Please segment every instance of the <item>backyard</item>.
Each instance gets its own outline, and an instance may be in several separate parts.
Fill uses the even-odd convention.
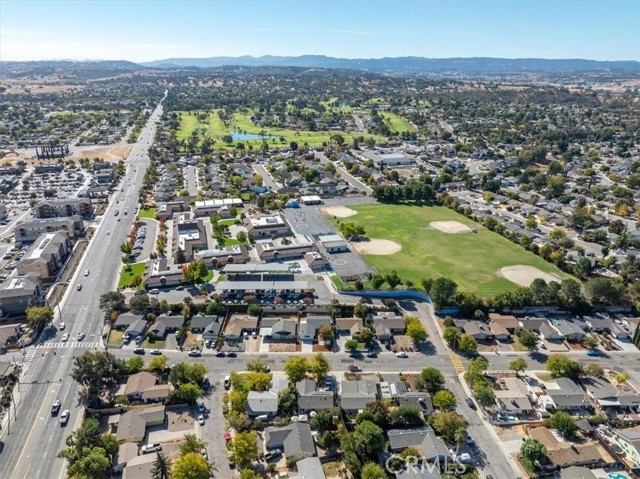
[[[462,289],[476,293],[481,296],[493,296],[506,291],[515,290],[518,286],[501,275],[500,269],[507,266],[534,267],[543,272],[563,276],[558,268],[500,236],[478,225],[460,214],[441,206],[422,206],[373,204],[349,206],[359,214],[342,219],[329,215],[329,220],[338,228],[340,222],[351,222],[365,227],[367,238],[390,240],[401,246],[401,251],[391,254],[363,254],[367,261],[381,273],[395,270],[402,279],[408,279],[419,285],[421,279],[444,276],[455,280]],[[462,233],[445,232],[431,226],[431,222],[453,222],[463,229],[468,225],[468,232]],[[362,246],[366,249],[368,242],[362,242]]]

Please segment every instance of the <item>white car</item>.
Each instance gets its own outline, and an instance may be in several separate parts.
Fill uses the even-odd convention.
[[[198,417],[198,422],[201,426],[205,424],[204,414],[199,414]]]
[[[86,334],[82,332],[78,334],[77,339],[78,341],[82,341],[83,338],[84,340],[85,335]]]
[[[64,330],[66,326],[65,322],[61,322],[59,325],[59,330]]]
[[[408,358],[408,354],[405,352],[401,351],[396,353],[396,357],[401,358]]]
[[[70,415],[70,411],[67,409],[63,411],[60,416],[60,424],[62,425],[66,425],[69,419]]]
[[[154,443],[156,444],[148,444],[141,447],[141,451],[143,454],[160,451],[162,449],[161,448],[160,444]]]
[[[61,341],[64,342],[68,341],[69,337],[69,335],[70,334],[66,333],[62,336]]]
[[[89,275],[90,273],[89,269],[86,269],[84,273],[84,275],[85,277]]]

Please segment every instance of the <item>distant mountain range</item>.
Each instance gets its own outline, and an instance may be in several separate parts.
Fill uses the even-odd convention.
[[[400,57],[373,59],[347,59],[316,55],[304,55],[295,57],[275,56],[260,56],[193,58],[176,58],[139,63],[127,61],[57,60],[18,62],[10,61],[0,61],[0,74],[8,74],[14,76],[24,76],[36,74],[63,74],[67,76],[95,77],[128,72],[150,68],[163,69],[173,69],[214,68],[226,66],[255,67],[288,67],[357,70],[375,73],[400,73],[409,74],[432,73],[496,73],[501,74],[535,72],[585,72],[590,71],[640,73],[640,61],[602,61],[578,59],[538,59],[534,58],[512,59],[482,57],[470,58],[444,58],[440,59],[417,57]]]
[[[296,57],[276,56],[256,56],[194,58],[176,58],[140,63],[145,66],[160,68],[178,68],[191,67],[208,68],[229,65],[258,67],[263,66],[324,68],[362,70],[379,73],[386,72],[411,73],[445,73],[450,72],[473,73],[511,73],[545,71],[585,71],[592,70],[640,72],[640,61],[602,61],[578,59],[540,59],[534,58],[512,59],[482,57],[470,58],[444,58],[400,57],[373,59],[347,59],[316,55],[305,55]]]

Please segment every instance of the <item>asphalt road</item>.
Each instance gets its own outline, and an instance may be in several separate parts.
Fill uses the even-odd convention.
[[[26,370],[15,396],[17,404],[17,420],[11,421],[10,432],[5,428],[0,439],[6,443],[0,463],[0,478],[46,479],[60,479],[64,476],[66,465],[63,459],[56,458],[57,453],[65,447],[65,438],[81,423],[83,407],[79,400],[77,385],[69,376],[74,357],[89,349],[102,348],[101,336],[103,324],[103,316],[99,309],[99,299],[102,294],[111,290],[121,268],[119,245],[125,240],[135,215],[133,211],[138,201],[138,191],[142,184],[148,160],[147,151],[154,138],[156,128],[155,124],[161,113],[161,105],[151,116],[127,160],[127,172],[121,184],[122,190],[117,191],[77,269],[54,320],[54,325],[58,325],[61,320],[66,323],[66,332],[72,335],[66,348],[31,347],[25,356],[16,355],[16,361],[25,360]],[[52,418],[50,414],[51,403],[56,399],[61,399],[63,409],[71,410],[70,422],[62,428],[57,418]],[[53,342],[60,342],[62,333],[53,327],[44,333],[42,342],[45,346]],[[83,341],[73,343],[80,332],[87,334]],[[120,213],[116,218],[114,211],[120,209]],[[125,208],[129,210],[128,215],[124,215]],[[83,288],[77,290],[79,283]],[[83,275],[89,269],[88,276]]]

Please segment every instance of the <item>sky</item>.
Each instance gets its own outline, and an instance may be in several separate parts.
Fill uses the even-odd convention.
[[[57,59],[128,60],[138,62],[183,57],[242,56],[317,54],[343,58],[372,58],[410,56],[430,57],[577,58],[601,60],[640,60],[640,0],[448,0],[320,0],[255,0],[251,1],[183,0],[90,0],[60,1],[0,0],[0,61]]]

